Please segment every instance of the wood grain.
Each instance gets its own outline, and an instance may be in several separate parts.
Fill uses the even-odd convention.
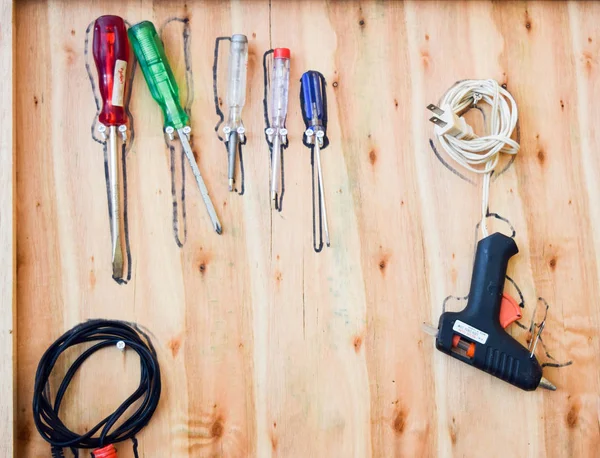
[[[13,77],[14,12],[12,2],[3,0],[0,4],[0,77],[0,99],[2,103],[0,110],[0,124],[2,131],[0,138],[0,181],[2,185],[0,192],[0,392],[0,455],[10,457],[14,452],[14,431],[15,419],[14,410],[16,397],[15,388],[16,362],[15,345],[16,309],[14,280],[15,276],[15,220],[14,216],[15,164],[14,160],[15,142],[14,132],[15,128],[13,96],[14,92]]]
[[[49,448],[36,432],[31,413],[32,380],[41,354],[61,333],[87,318],[105,317],[137,322],[151,332],[159,354],[165,390],[158,411],[139,438],[141,457],[595,456],[600,448],[600,270],[600,210],[599,119],[600,4],[580,2],[428,2],[206,1],[174,2],[32,0],[15,4],[15,84],[18,348],[15,456],[48,456]],[[490,219],[492,230],[515,231],[520,254],[511,261],[510,272],[525,300],[523,323],[528,325],[540,296],[550,304],[549,317],[538,356],[543,361],[573,362],[571,366],[545,369],[559,391],[526,393],[444,356],[421,330],[422,322],[436,322],[446,296],[465,296],[469,284],[480,198],[479,178],[460,179],[439,161],[428,143],[432,133],[425,108],[459,78],[494,78],[507,85],[519,104],[521,153],[491,184],[491,210],[507,220]],[[85,29],[98,15],[117,13],[133,23],[149,18],[160,28],[172,18],[189,19],[193,81],[192,128],[196,155],[224,227],[222,237],[213,232],[189,168],[185,170],[187,242],[179,249],[173,236],[170,154],[163,141],[161,114],[137,70],[131,106],[137,136],[126,161],[133,280],[121,287],[111,279],[110,243],[102,149],[89,135],[96,108],[85,70]],[[215,37],[244,32],[250,39],[247,104],[243,116],[249,138],[244,151],[245,195],[227,192],[226,152],[216,135],[211,71]],[[313,251],[310,152],[301,144],[303,126],[298,99],[300,74],[309,69],[321,70],[327,81],[330,146],[322,152],[332,247],[318,254]],[[264,140],[262,55],[267,49],[286,46],[292,49],[289,119],[290,146],[285,153],[285,195],[282,213],[271,211],[269,203],[269,154]],[[62,410],[68,424],[80,431],[94,424],[134,388],[139,371],[134,357],[114,350],[95,356],[76,378]],[[186,87],[181,22],[169,22],[162,34],[184,100],[191,88]],[[10,209],[11,136],[1,136],[3,182],[0,210]],[[12,224],[0,219],[3,259],[10,260]],[[0,277],[1,304],[11,299],[12,277],[5,262]],[[10,397],[14,367],[3,363],[0,389]],[[1,62],[10,56],[4,19],[0,37]],[[2,333],[4,361],[11,361],[11,335]],[[12,330],[11,313],[2,315],[1,332]],[[513,324],[512,335],[525,344],[529,335]],[[121,444],[119,457],[132,457],[130,444]],[[182,180],[180,156],[175,155],[177,181]],[[457,310],[465,304],[451,299],[446,307]],[[5,108],[1,113],[3,128],[12,116]],[[9,403],[0,411],[1,418],[11,418]],[[9,5],[2,7],[2,18],[10,17]],[[515,286],[507,284],[507,292],[518,295]],[[64,371],[69,355],[56,368]]]

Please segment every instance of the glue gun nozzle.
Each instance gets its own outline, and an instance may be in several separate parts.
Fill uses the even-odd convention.
[[[546,378],[542,377],[538,386],[538,387],[546,389],[553,391],[556,391],[557,387],[548,380]]]

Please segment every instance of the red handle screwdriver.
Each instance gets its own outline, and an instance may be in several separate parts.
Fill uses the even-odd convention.
[[[102,108],[98,117],[100,123],[99,130],[106,141],[106,131],[108,127],[110,199],[111,203],[111,229],[113,277],[118,279],[123,277],[123,253],[120,235],[121,228],[119,210],[120,199],[119,194],[119,164],[117,152],[117,128],[121,135],[123,143],[127,141],[126,133],[127,115],[124,105],[124,101],[127,79],[127,69],[129,61],[130,49],[125,23],[121,17],[108,15],[97,18],[94,25],[93,54],[98,73],[99,89],[102,101]]]

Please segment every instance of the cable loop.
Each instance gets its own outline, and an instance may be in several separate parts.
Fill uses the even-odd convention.
[[[492,79],[486,80],[469,80],[459,81],[446,92],[440,101],[440,106],[447,107],[457,116],[461,116],[471,108],[486,103],[491,107],[487,129],[487,134],[480,136],[476,135],[460,138],[447,133],[440,135],[436,133],[438,141],[449,156],[459,165],[472,172],[484,175],[482,190],[482,211],[481,228],[484,237],[488,235],[486,219],[488,214],[490,178],[499,161],[500,155],[505,154],[516,155],[520,148],[520,144],[511,138],[517,125],[518,117],[517,105],[511,94]]]
[[[146,334],[125,322],[108,320],[90,320],[75,327],[64,334],[48,348],[39,362],[34,383],[33,410],[34,422],[39,433],[51,445],[52,458],[64,458],[63,448],[80,449],[95,449],[119,442],[131,439],[137,449],[136,435],[150,420],[159,402],[161,391],[160,370],[155,349]],[[77,371],[86,360],[98,350],[109,347],[117,347],[118,342],[125,342],[125,348],[135,351],[140,359],[140,385],[114,412],[84,434],[78,434],[70,430],[59,417],[60,407],[66,392]],[[49,378],[60,356],[68,349],[81,344],[89,344],[70,366],[56,391],[54,399],[50,396]],[[130,410],[133,412],[125,419],[124,414]]]

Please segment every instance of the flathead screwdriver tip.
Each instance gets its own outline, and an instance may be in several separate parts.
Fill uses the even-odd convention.
[[[228,181],[229,186],[229,190],[230,192],[233,191],[233,185],[234,181],[233,179],[229,179],[229,183]]]
[[[222,234],[222,225],[221,227],[220,223],[217,222],[213,224],[214,226],[215,232],[220,235]]]
[[[113,278],[118,280],[123,278],[123,262],[122,257],[121,259],[117,259],[113,260],[113,265],[112,263],[113,269]]]
[[[542,377],[539,383],[538,387],[553,391],[557,391],[557,387],[548,380],[546,378]]]

